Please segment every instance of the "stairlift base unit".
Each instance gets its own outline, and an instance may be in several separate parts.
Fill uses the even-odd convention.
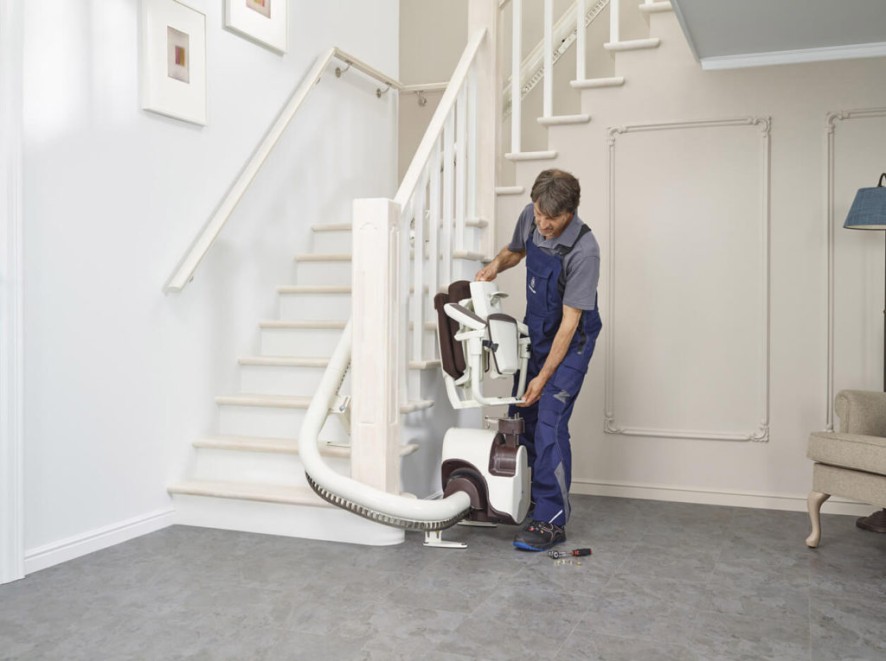
[[[442,455],[442,477],[445,497],[459,491],[467,492],[471,499],[471,511],[468,518],[472,521],[515,525],[521,523],[526,515],[529,507],[530,477],[526,448],[518,445],[515,437],[507,437],[498,430],[452,428],[445,434]]]

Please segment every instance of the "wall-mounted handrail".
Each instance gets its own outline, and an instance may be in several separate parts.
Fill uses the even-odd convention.
[[[332,60],[336,59],[394,89],[401,91],[405,88],[401,83],[334,46],[320,57],[298,85],[241,171],[177,265],[163,288],[166,293],[179,292],[190,282],[197,268],[270,154],[278,143],[285,130],[321,77]]]

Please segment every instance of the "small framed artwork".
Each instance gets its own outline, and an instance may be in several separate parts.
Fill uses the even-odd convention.
[[[225,28],[260,44],[278,53],[285,53],[287,46],[287,8],[288,0],[225,0]]]
[[[141,105],[143,109],[201,125],[206,125],[206,38],[205,15],[174,0],[140,0],[140,79]]]

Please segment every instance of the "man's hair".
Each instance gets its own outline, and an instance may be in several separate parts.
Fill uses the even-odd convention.
[[[579,205],[580,199],[580,183],[571,173],[556,169],[550,169],[541,172],[536,178],[531,191],[531,200],[538,205],[539,210],[548,217],[555,217],[565,213],[575,213]]]

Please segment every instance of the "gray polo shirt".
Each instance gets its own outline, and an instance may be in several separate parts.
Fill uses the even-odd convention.
[[[572,248],[563,258],[563,274],[565,278],[565,288],[563,292],[563,303],[571,307],[584,310],[593,310],[596,306],[596,295],[600,272],[600,250],[599,245],[591,230],[579,238],[580,229],[584,224],[576,213],[559,237],[547,240],[536,230],[533,204],[528,204],[521,213],[516,225],[513,237],[508,247],[512,252],[526,252],[526,239],[531,235],[533,244],[549,255],[553,255]]]

